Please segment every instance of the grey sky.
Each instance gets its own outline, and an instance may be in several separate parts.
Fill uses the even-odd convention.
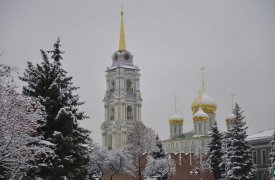
[[[160,1],[154,0],[144,0],[132,1],[124,1],[126,44],[127,48],[134,56],[134,63],[141,68],[141,91],[143,100],[142,113],[143,122],[154,129],[162,139],[169,137],[168,120],[173,112],[173,95],[178,95],[178,108],[184,118],[184,131],[193,129],[191,106],[192,101],[198,95],[198,91],[201,85],[200,68],[203,64],[206,68],[206,93],[217,101],[218,107],[216,118],[221,129],[225,130],[225,118],[229,113],[231,105],[230,94],[234,93],[238,102],[244,110],[249,129],[249,134],[261,130],[275,127],[275,108],[274,104],[275,94],[275,1],[271,0],[216,1],[194,0],[187,1],[179,0]],[[59,0],[42,1],[0,0],[0,50],[6,50],[0,61],[7,64],[17,66],[22,74],[26,65],[26,61],[41,62],[40,49],[50,50],[53,43],[60,35],[62,47],[65,51],[63,64],[65,69],[72,75],[74,84],[82,88],[78,91],[85,104],[82,108],[91,117],[81,124],[92,131],[92,138],[101,144],[101,136],[100,125],[104,118],[103,99],[105,91],[105,69],[111,65],[111,54],[118,49],[118,44],[120,20],[120,0],[77,1]]]

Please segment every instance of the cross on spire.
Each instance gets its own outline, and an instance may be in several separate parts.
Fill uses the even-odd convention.
[[[201,73],[202,77],[202,92],[205,92],[205,76],[204,72],[205,68],[204,66],[201,67],[201,71],[202,75]]]
[[[177,98],[176,94],[174,97],[174,108],[176,114],[177,112],[177,105],[176,104]]]

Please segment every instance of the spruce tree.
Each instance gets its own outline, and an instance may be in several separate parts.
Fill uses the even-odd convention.
[[[210,140],[208,145],[209,149],[209,160],[212,172],[213,172],[214,178],[216,180],[220,179],[222,177],[221,175],[222,171],[221,170],[220,165],[222,161],[223,152],[222,151],[222,134],[219,132],[218,127],[216,121],[211,129],[212,133],[211,134]]]
[[[275,178],[275,132],[274,130],[272,141],[269,143],[272,145],[271,152],[269,153],[271,164],[270,170],[271,176],[274,180]]]
[[[151,153],[151,156],[155,159],[165,158],[166,156],[165,151],[163,149],[161,141],[159,139],[158,134],[156,137],[156,146]]]
[[[78,107],[84,103],[79,102],[79,96],[73,93],[80,87],[74,87],[72,81],[72,77],[68,76],[66,71],[62,67],[62,63],[61,63],[63,51],[60,50],[60,38],[54,43],[54,49],[46,52],[41,49],[42,59],[43,61],[35,66],[29,61],[25,72],[20,79],[27,83],[23,88],[23,94],[38,98],[41,104],[45,106],[46,118],[46,124],[40,130],[38,135],[43,135],[44,139],[49,141],[55,145],[55,153],[58,155],[52,161],[52,167],[46,170],[41,172],[40,168],[35,172],[48,179],[55,179],[60,176],[66,176],[70,179],[84,179],[87,174],[86,166],[89,160],[88,155],[88,148],[82,145],[87,144],[89,137],[89,131],[79,127],[78,122],[86,118],[83,112],[78,110]],[[49,60],[48,55],[51,55],[51,61]]]
[[[156,143],[155,148],[153,148],[151,153],[148,155],[147,159],[147,163],[146,165],[144,174],[145,178],[157,178],[157,180],[168,180],[174,173],[175,175],[176,168],[174,160],[168,157],[168,155],[164,152],[161,141],[160,141],[158,136],[156,136]]]
[[[233,108],[233,113],[235,116],[233,123],[233,127],[229,132],[229,136],[227,139],[227,143],[229,143],[229,146],[227,147],[226,156],[226,162],[225,175],[226,175],[225,179],[234,180],[245,180],[254,179],[256,170],[253,164],[252,152],[252,148],[249,144],[246,138],[247,138],[246,129],[247,129],[246,124],[244,120],[243,112],[238,104],[236,102],[234,110]]]

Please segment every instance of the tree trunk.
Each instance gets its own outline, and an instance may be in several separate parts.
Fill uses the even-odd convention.
[[[138,161],[138,170],[139,180],[142,180],[141,173],[141,164],[140,155],[138,158],[139,163]]]

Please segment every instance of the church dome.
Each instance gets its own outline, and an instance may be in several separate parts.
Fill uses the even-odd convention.
[[[182,116],[180,114],[176,113],[172,115],[169,120],[169,124],[172,125],[183,125],[184,120]]]
[[[217,109],[217,105],[213,98],[207,95],[203,92],[204,93],[200,93],[198,97],[195,99],[194,100],[191,107],[192,109],[193,114],[197,112],[200,106],[204,112],[207,113],[215,113],[216,109]]]
[[[203,111],[201,107],[199,107],[199,108],[193,116],[193,120],[197,122],[207,122],[209,118],[207,114]]]
[[[235,119],[235,115],[231,112],[226,118],[226,120],[225,120],[227,124],[232,124],[233,120]]]

